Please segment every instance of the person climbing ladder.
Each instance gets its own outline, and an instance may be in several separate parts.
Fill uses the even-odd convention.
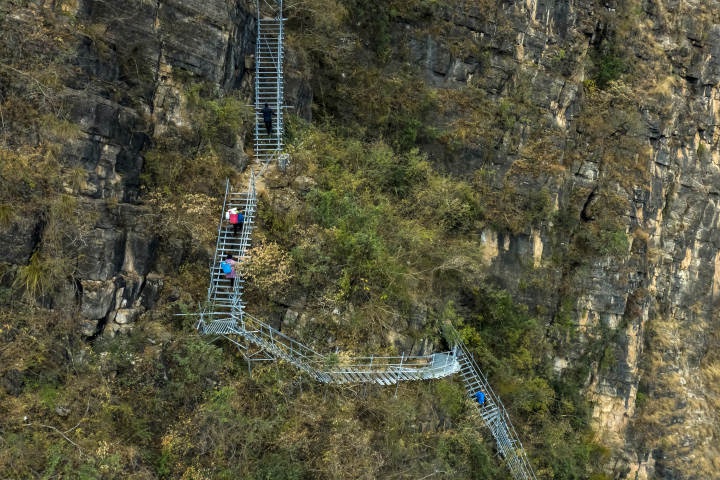
[[[228,210],[225,215],[226,219],[233,227],[233,235],[236,236],[240,232],[242,232],[244,221],[244,214],[234,207]]]
[[[221,269],[226,278],[230,280],[230,286],[234,288],[236,276],[235,267],[236,262],[232,254],[227,254],[226,258],[220,264]]]
[[[262,108],[263,119],[266,130],[268,136],[272,135],[272,119],[275,114],[275,112],[270,108],[268,103],[265,103],[263,110]]]

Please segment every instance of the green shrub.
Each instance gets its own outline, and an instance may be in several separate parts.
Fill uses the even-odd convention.
[[[396,153],[387,145],[381,142],[376,142],[371,147],[366,156],[366,161],[363,169],[363,173],[371,184],[375,184],[381,191],[389,193],[401,198],[405,197],[413,188],[426,180],[430,169],[427,162],[417,149],[412,150],[405,154],[400,155]]]
[[[16,277],[14,283],[14,287],[19,289],[29,298],[34,299],[38,299],[53,292],[65,282],[68,275],[67,266],[69,259],[50,257],[45,256],[35,251],[31,257],[29,263],[26,265],[18,267]]]
[[[599,55],[597,61],[597,72],[594,79],[599,89],[606,89],[612,81],[618,80],[627,68],[623,59],[616,53],[612,51],[608,51]]]
[[[252,478],[256,480],[300,480],[308,478],[308,473],[302,464],[293,459],[292,452],[285,452],[281,451],[263,455]]]
[[[8,228],[17,217],[16,212],[16,208],[12,205],[8,203],[2,203],[0,206],[0,228]]]
[[[187,91],[188,107],[193,123],[199,131],[202,140],[208,143],[211,147],[220,144],[231,146],[235,145],[237,136],[243,133],[242,128],[254,125],[254,112],[253,107],[249,106],[247,100],[236,96],[229,95],[221,96],[214,92],[208,92],[208,87],[200,84],[195,84]]]
[[[466,393],[464,389],[459,383],[448,381],[437,381],[434,386],[435,396],[440,412],[456,421],[464,411],[466,403],[465,401]]]
[[[342,0],[348,11],[348,18],[353,22],[354,26],[370,47],[380,59],[385,58],[386,60],[389,52],[391,39],[390,11],[387,3],[380,3],[368,2],[361,0]]]

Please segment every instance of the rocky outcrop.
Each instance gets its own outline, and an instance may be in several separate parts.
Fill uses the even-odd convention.
[[[81,32],[75,55],[69,60],[74,74],[68,77],[64,98],[69,120],[79,127],[80,133],[65,143],[61,161],[66,167],[85,170],[87,176],[78,184],[77,193],[87,199],[87,209],[96,213],[97,222],[84,236],[78,251],[75,279],[83,334],[92,336],[103,332],[110,335],[127,331],[144,311],[155,303],[163,285],[163,274],[171,273],[167,265],[177,265],[189,252],[190,245],[164,246],[152,211],[145,205],[139,182],[144,165],[144,152],[170,130],[185,127],[189,121],[183,109],[185,99],[181,81],[190,78],[212,85],[221,93],[239,89],[250,94],[249,71],[254,66],[246,61],[254,50],[255,20],[249,4],[239,1],[214,0],[201,2],[192,0],[157,1],[127,0],[120,1],[86,0],[76,4],[76,11],[65,11],[76,18]],[[3,251],[1,261],[19,264],[27,262],[38,240],[33,222],[26,222],[12,230],[2,230],[3,242],[14,247]],[[227,142],[228,158],[244,158],[242,139],[233,137]]]
[[[554,208],[561,210],[572,192],[612,188],[621,199],[625,213],[623,222],[629,248],[624,254],[594,257],[578,272],[558,271],[552,256],[567,255],[572,234],[551,223],[518,234],[488,229],[481,234],[491,276],[529,305],[550,312],[546,320],[551,325],[565,291],[534,291],[520,285],[530,278],[551,278],[554,286],[572,278],[574,331],[573,341],[556,343],[555,371],[561,375],[602,343],[602,355],[593,357],[585,393],[594,406],[592,417],[599,438],[614,449],[608,468],[616,478],[710,478],[716,470],[709,459],[718,457],[716,433],[719,425],[712,406],[718,404],[718,389],[707,387],[718,365],[715,355],[709,355],[717,329],[714,312],[718,297],[718,187],[718,120],[717,95],[719,90],[720,30],[709,13],[716,6],[671,2],[645,2],[632,13],[634,39],[614,48],[631,52],[624,81],[634,83],[630,108],[624,107],[618,95],[613,113],[625,116],[624,109],[642,120],[630,135],[637,135],[645,149],[638,163],[642,174],[611,180],[606,164],[607,146],[595,145],[579,119],[587,113],[590,100],[584,96],[594,75],[591,64],[604,61],[602,46],[628,21],[629,11],[614,2],[504,2],[501,8],[474,6],[440,9],[444,24],[410,38],[411,61],[424,70],[427,84],[444,90],[472,85],[497,102],[515,99],[520,88],[526,115],[536,115],[532,121],[513,121],[494,151],[466,149],[446,167],[462,175],[481,167],[494,169],[497,182],[533,181],[537,174],[512,178],[506,176],[520,158],[518,153],[533,136],[554,135],[568,143],[556,153],[572,157],[576,145],[585,145],[580,158],[565,163],[558,175],[539,169],[541,176],[552,176],[559,181],[550,193],[558,199]],[[584,209],[577,210],[579,222],[592,223],[596,219]],[[544,120],[550,123],[544,134],[537,131]],[[466,41],[470,46],[458,51],[457,42]],[[439,123],[452,123],[454,118],[443,117]]]
[[[33,217],[25,217],[20,219],[15,220],[8,228],[0,229],[0,242],[4,247],[0,253],[0,262],[6,262],[10,264],[25,264],[29,261],[38,240],[39,231],[41,227],[39,218]]]

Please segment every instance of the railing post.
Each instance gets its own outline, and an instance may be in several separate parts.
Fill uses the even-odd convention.
[[[399,387],[400,381],[399,376],[399,372],[395,372],[396,389],[395,390],[394,398],[397,398],[397,394]],[[399,369],[401,372],[403,367],[404,361],[404,352],[402,352],[401,356],[401,360]]]

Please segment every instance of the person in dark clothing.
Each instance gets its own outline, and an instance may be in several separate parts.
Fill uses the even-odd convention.
[[[236,236],[240,232],[242,232],[243,228],[244,220],[244,216],[242,212],[238,211],[237,216],[237,223],[233,224],[233,235]]]
[[[262,110],[264,124],[268,135],[272,135],[272,118],[276,113],[270,108],[268,103],[265,103],[264,107]]]

